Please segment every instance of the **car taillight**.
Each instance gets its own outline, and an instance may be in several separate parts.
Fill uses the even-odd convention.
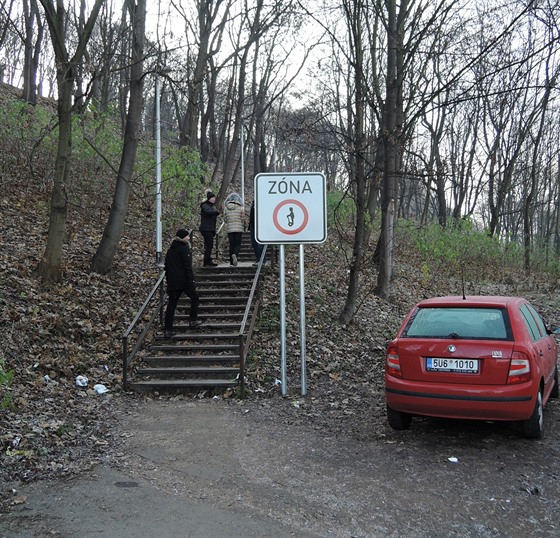
[[[401,370],[399,357],[396,349],[388,349],[386,357],[386,372],[390,375],[398,377],[402,377],[402,373]]]
[[[531,380],[531,368],[529,359],[524,353],[518,352],[513,352],[508,375],[508,384],[514,384],[523,383]]]

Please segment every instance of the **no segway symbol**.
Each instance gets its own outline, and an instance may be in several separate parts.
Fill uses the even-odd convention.
[[[308,223],[309,219],[309,215],[306,207],[300,201],[293,199],[289,199],[283,201],[275,207],[273,214],[273,221],[276,228],[282,233],[289,235],[295,235],[304,230]],[[301,224],[296,228],[291,228],[296,224],[296,214],[293,206],[297,206],[301,211],[302,215]],[[285,219],[286,225],[280,224],[279,217],[280,210],[286,206],[290,206],[285,210],[283,211],[281,216]],[[299,217],[297,220],[299,223]]]

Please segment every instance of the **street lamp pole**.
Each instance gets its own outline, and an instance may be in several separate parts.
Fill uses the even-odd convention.
[[[162,225],[161,218],[162,212],[161,189],[161,130],[160,107],[160,77],[169,74],[172,70],[164,66],[158,66],[155,76],[155,127],[156,149],[156,225],[155,229],[156,235],[156,264],[161,267],[163,263],[162,254]]]
[[[162,263],[162,232],[161,213],[162,209],[161,200],[161,136],[160,113],[160,78],[161,70],[157,71],[155,79],[155,98],[156,144],[156,230],[156,264],[159,265]]]
[[[245,174],[244,151],[244,127],[245,126],[241,125],[241,138],[240,136],[241,144],[241,190],[242,206],[245,210]]]

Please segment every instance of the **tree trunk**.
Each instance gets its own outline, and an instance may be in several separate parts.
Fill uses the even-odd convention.
[[[377,284],[375,292],[380,298],[389,299],[391,288],[393,250],[393,232],[394,210],[396,206],[397,183],[396,179],[398,158],[397,140],[399,139],[397,131],[397,110],[400,87],[397,70],[398,52],[398,41],[396,7],[396,0],[389,0],[387,4],[388,10],[388,46],[387,69],[387,92],[383,117],[382,135],[384,142],[384,169],[383,173],[382,214],[381,232],[378,245],[379,255],[379,271]]]
[[[364,65],[362,35],[361,20],[362,14],[361,10],[355,3],[348,7],[349,21],[352,36],[351,45],[355,57],[354,61],[355,110],[349,110],[348,118],[354,118],[354,123],[352,127],[354,136],[349,138],[354,140],[353,153],[350,157],[356,201],[356,227],[354,236],[353,253],[350,268],[348,290],[344,306],[339,316],[339,321],[345,324],[349,323],[356,311],[357,300],[359,293],[359,275],[362,268],[366,225],[365,224],[367,209],[365,165],[365,157],[366,143],[364,129],[365,97]]]
[[[249,50],[248,45],[244,51],[241,59],[239,69],[239,78],[237,86],[238,93],[236,102],[233,108],[233,130],[231,138],[231,142],[225,156],[225,160],[223,170],[223,177],[218,196],[218,202],[224,201],[228,187],[232,180],[234,175],[234,165],[237,151],[240,139],[240,133],[242,126],[242,120],[243,108],[245,97],[245,89],[247,62]]]
[[[531,268],[532,228],[533,214],[532,214],[535,195],[537,188],[539,169],[538,167],[539,163],[538,155],[545,128],[546,115],[551,89],[554,83],[547,80],[547,84],[543,98],[540,104],[540,120],[537,134],[533,140],[533,149],[531,167],[531,178],[530,187],[524,203],[523,213],[524,233],[524,269],[526,274],[530,274]]]
[[[66,45],[67,16],[62,2],[57,2],[58,13],[52,0],[40,0],[45,12],[57,63],[57,81],[58,93],[57,110],[59,125],[59,135],[50,207],[48,238],[44,255],[35,270],[39,277],[46,281],[59,281],[61,277],[61,264],[68,207],[66,187],[67,189],[68,170],[71,153],[72,131],[72,92],[75,79],[75,72],[73,66],[77,64],[83,56],[101,6],[104,0],[96,0],[84,29],[79,38],[74,56],[70,58]]]
[[[553,249],[553,253],[555,257],[560,258],[560,204],[556,204],[554,211],[554,220],[552,232],[553,232],[553,241],[552,245]],[[560,187],[560,156],[557,156],[556,161],[555,180],[556,184]],[[560,196],[560,195],[557,189],[556,196]]]
[[[24,52],[23,83],[22,99],[28,103],[32,104],[36,104],[37,100],[37,73],[43,38],[44,28],[43,22],[39,16],[38,6],[36,0],[24,0],[24,17],[25,21]],[[35,29],[37,32],[35,43],[33,40]]]
[[[48,282],[58,282],[61,278],[61,264],[65,233],[65,228],[68,210],[68,203],[66,187],[67,183],[69,163],[71,155],[72,123],[71,104],[73,79],[70,73],[71,69],[68,65],[66,72],[60,68],[58,89],[59,93],[58,104],[59,133],[52,194],[50,204],[48,238],[45,252],[36,269],[36,273],[44,280]]]
[[[122,155],[116,182],[115,190],[108,221],[105,227],[102,239],[92,261],[91,271],[106,275],[111,270],[115,254],[121,238],[128,207],[131,181],[137,152],[139,127],[141,123],[143,103],[143,56],[145,33],[146,0],[138,0],[135,5],[130,5],[132,24],[132,58],[129,105],[126,123]]]
[[[210,50],[211,42],[214,41],[214,47],[221,42],[221,36],[224,31],[227,19],[228,5],[226,5],[221,20],[217,20],[223,5],[224,0],[198,0],[195,4],[197,11],[197,18],[198,44],[194,69],[187,81],[187,106],[181,127],[180,144],[196,149],[202,145],[202,139],[199,145],[199,132],[202,138],[201,119],[204,115],[204,104],[211,96],[205,97],[205,81],[211,68],[212,55],[216,53],[216,50]],[[187,14],[182,12],[186,25],[190,26],[192,22],[188,20]]]

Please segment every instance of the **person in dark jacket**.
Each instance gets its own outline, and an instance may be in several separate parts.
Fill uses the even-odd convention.
[[[207,192],[206,200],[200,205],[201,211],[201,221],[199,229],[204,239],[204,257],[203,266],[217,266],[218,264],[212,261],[212,252],[214,240],[216,233],[216,224],[217,218],[220,212],[215,206],[216,197],[214,193],[210,191]]]
[[[172,336],[174,318],[175,312],[179,299],[183,292],[190,298],[189,326],[193,328],[198,327],[203,323],[197,320],[199,303],[199,295],[196,289],[192,264],[192,254],[189,242],[190,238],[189,232],[184,229],[179,229],[166,254],[164,266],[165,270],[167,283],[168,303],[165,315],[164,335],[167,339]]]

